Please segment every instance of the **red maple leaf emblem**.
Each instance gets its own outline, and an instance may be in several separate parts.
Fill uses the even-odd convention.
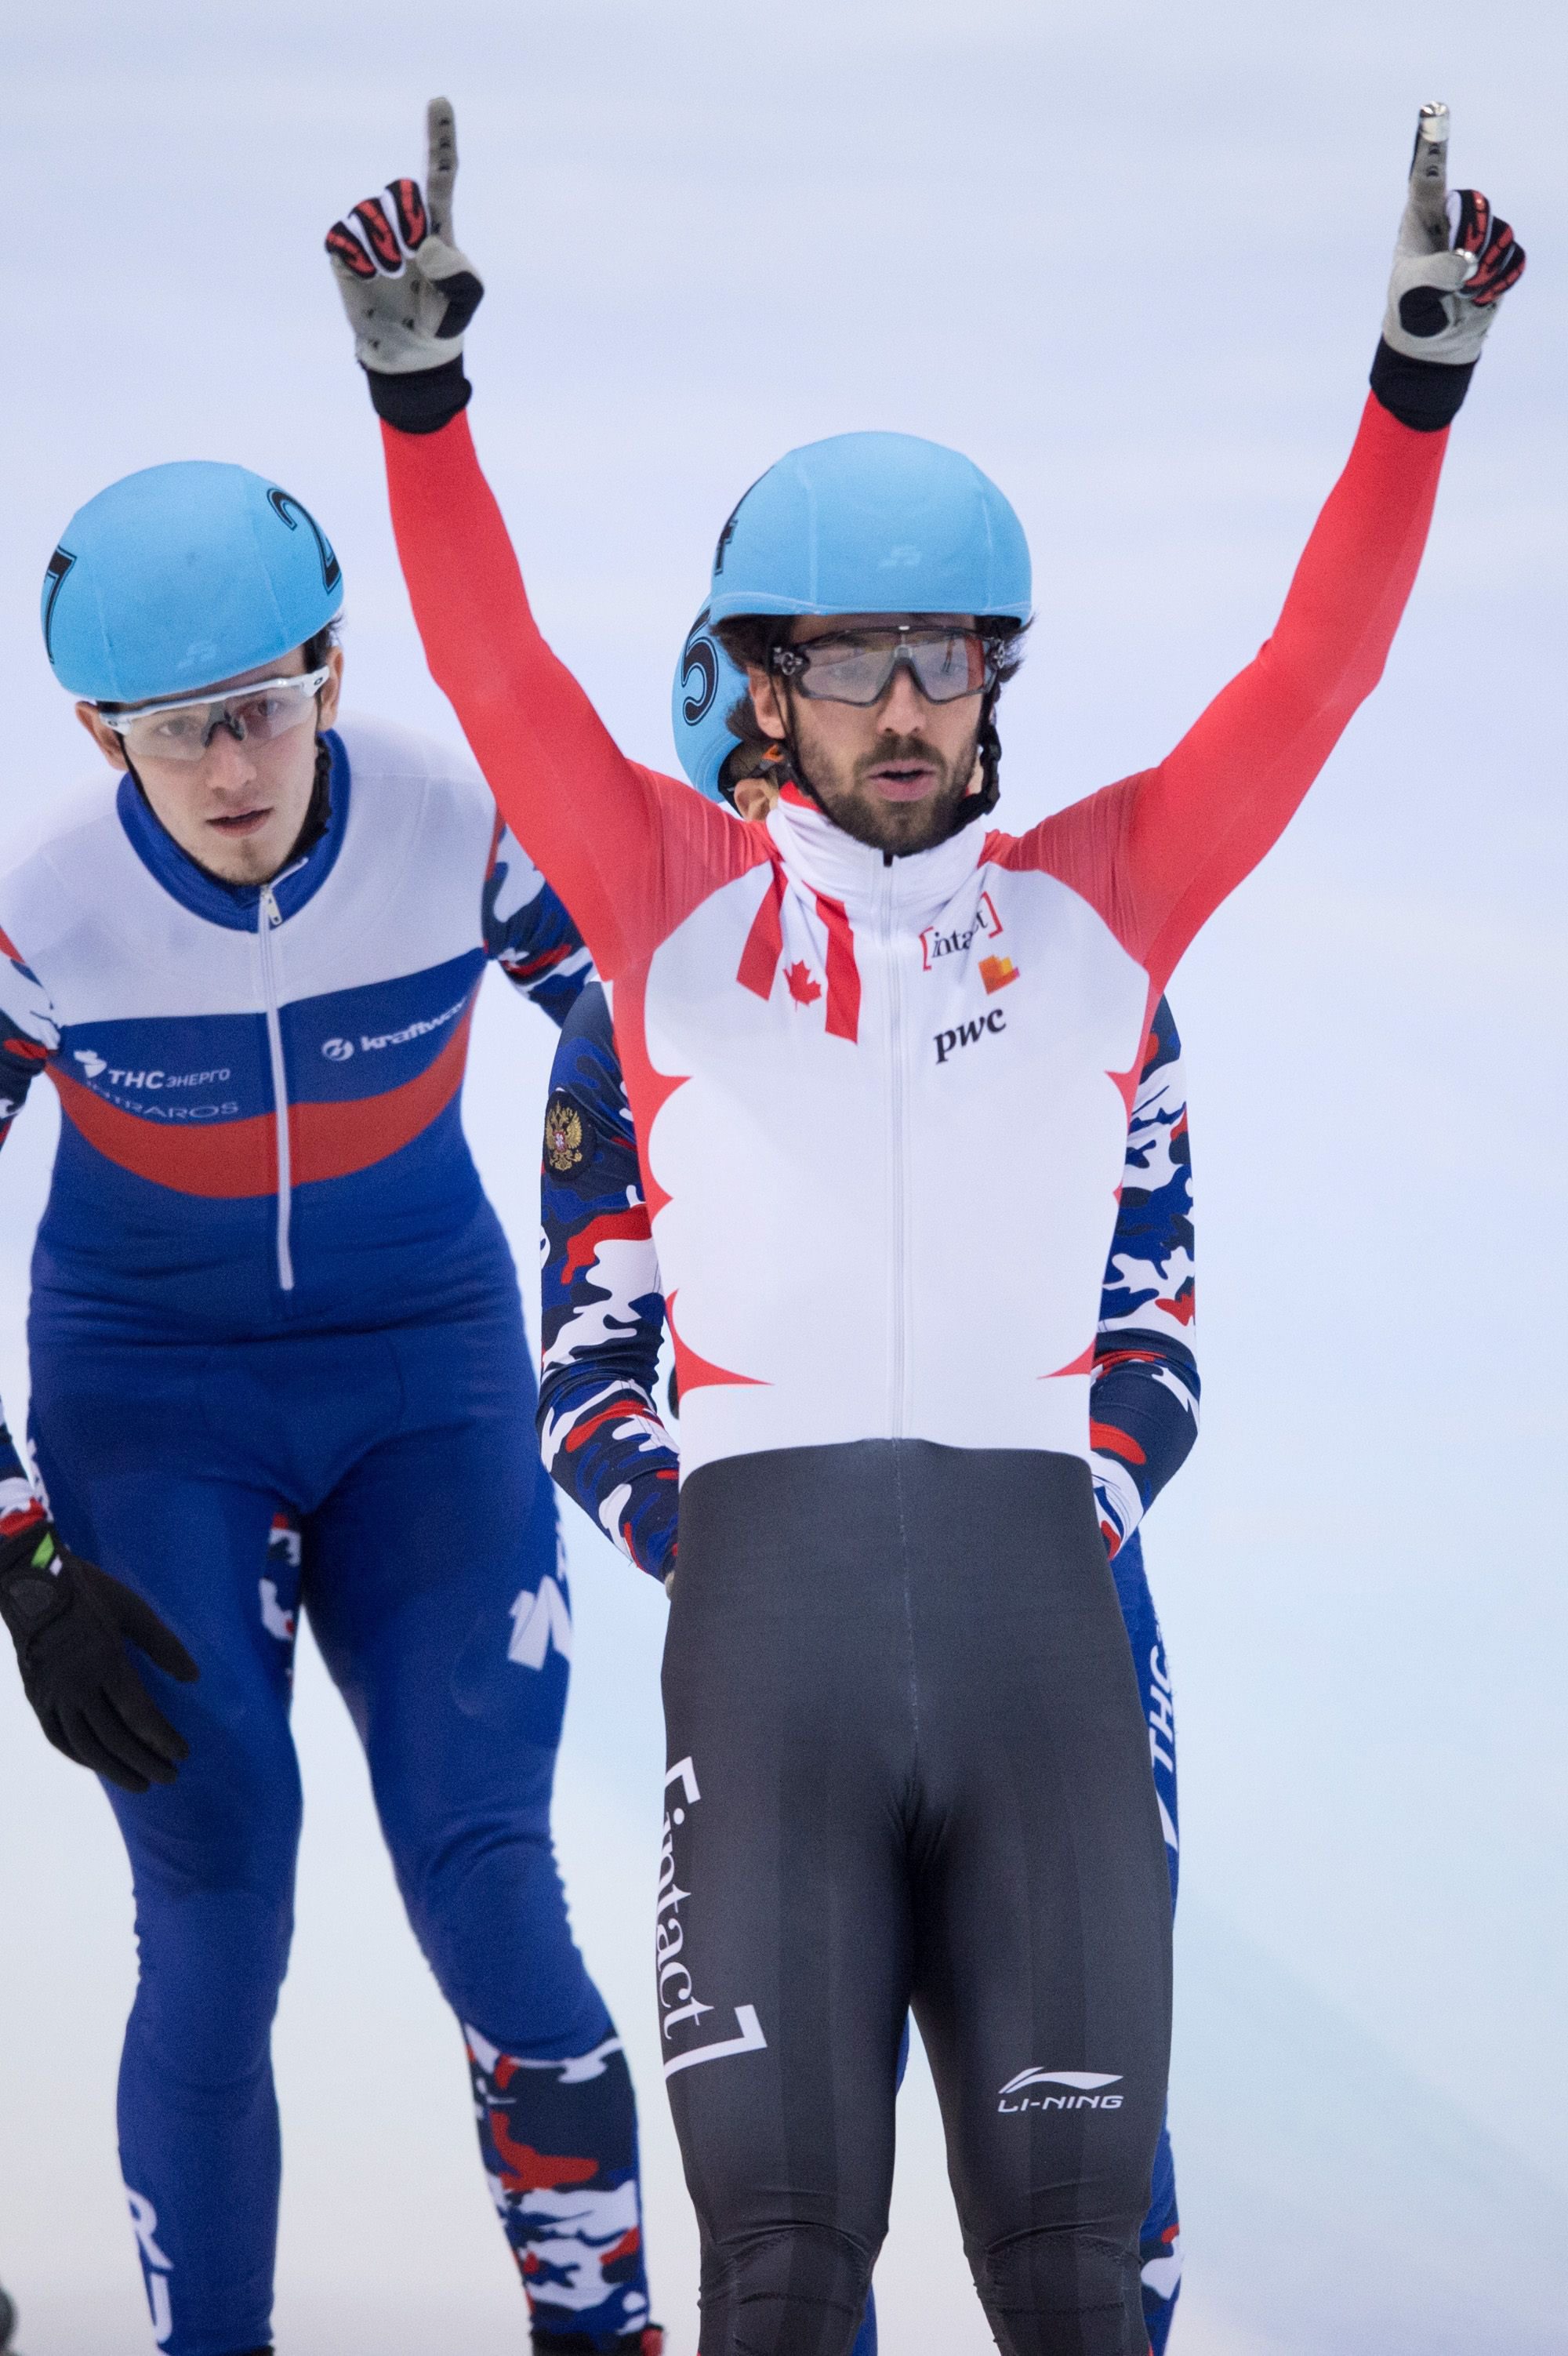
[[[804,960],[798,960],[784,969],[790,996],[798,1005],[810,1005],[822,997],[822,986],[812,974]]]

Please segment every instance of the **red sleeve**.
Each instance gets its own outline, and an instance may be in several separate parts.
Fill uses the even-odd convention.
[[[688,787],[639,767],[622,755],[576,680],[550,651],[537,627],[500,510],[481,472],[464,412],[434,434],[410,434],[382,423],[392,514],[402,566],[432,675],[449,698],[506,821],[574,916],[601,975],[612,980],[645,957],[708,890],[767,855],[757,829],[743,827]]]
[[[1164,762],[1057,814],[1021,838],[997,840],[993,854],[1004,865],[1047,869],[1089,897],[1161,989],[1200,926],[1279,838],[1356,710],[1377,683],[1415,578],[1428,530],[1448,434],[1416,432],[1402,424],[1369,396],[1348,465],[1324,507],[1293,580],[1274,633],[1250,665],[1224,689]]]

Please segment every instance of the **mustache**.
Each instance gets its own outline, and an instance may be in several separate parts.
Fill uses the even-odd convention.
[[[863,779],[874,769],[887,766],[918,763],[933,766],[942,782],[946,782],[950,765],[945,756],[919,734],[887,734],[878,739],[876,744],[856,763],[856,782]]]

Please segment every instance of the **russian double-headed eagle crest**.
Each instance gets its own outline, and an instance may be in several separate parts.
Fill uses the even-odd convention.
[[[549,1166],[558,1173],[566,1173],[583,1160],[583,1124],[579,1113],[564,1096],[557,1095],[551,1099],[546,1109],[544,1133],[545,1154]]]

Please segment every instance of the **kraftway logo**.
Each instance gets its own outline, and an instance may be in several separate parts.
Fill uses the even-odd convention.
[[[1122,2108],[1123,2096],[1100,2091],[1122,2083],[1121,2074],[1077,2071],[1052,2071],[1032,2066],[1011,2079],[1000,2091],[999,2113],[1016,2113],[1035,2109],[1073,2111],[1085,2109],[1111,2111]],[[1058,2094],[1029,2094],[1030,2087],[1059,2087],[1067,2091]],[[1015,2102],[1006,2098],[1014,2094],[1020,2098]]]
[[[444,1028],[463,1012],[468,1002],[468,992],[448,1008],[432,1018],[417,1020],[394,1032],[377,1035],[360,1034],[358,1044],[361,1051],[373,1052],[412,1042]],[[323,1042],[321,1051],[324,1056],[336,1062],[347,1062],[356,1052],[354,1041],[335,1035]]]
[[[683,2023],[694,2023],[715,2008],[696,1998],[691,1968],[682,1959],[684,1937],[679,1909],[691,1893],[677,1887],[673,1853],[674,1831],[685,1822],[687,1809],[702,1798],[690,1755],[671,1768],[664,1778],[667,1795],[672,1783],[679,1786],[686,1804],[671,1806],[664,1816],[656,1913],[656,1952],[659,1994],[664,2040]],[[767,2042],[754,2006],[741,2003],[733,2009],[738,2035],[694,2047],[664,2062],[665,2079],[679,2071],[721,2058],[765,2050]]]

